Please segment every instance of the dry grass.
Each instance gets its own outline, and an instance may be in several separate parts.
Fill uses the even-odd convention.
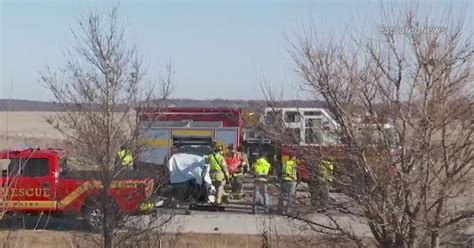
[[[20,231],[4,231],[0,232],[0,246],[5,248],[22,247],[35,247],[39,248],[60,247],[96,247],[97,245],[93,240],[99,239],[99,235],[76,232],[43,231],[18,230]],[[200,248],[218,248],[227,247],[231,248],[236,247],[260,247],[260,237],[256,235],[241,235],[231,234],[227,235],[221,234],[204,234],[191,233],[187,234],[181,234],[177,247],[183,248],[187,247]],[[165,240],[162,244],[164,248],[168,246]]]
[[[100,237],[99,235],[77,232],[55,231],[44,231],[21,230],[17,231],[0,231],[0,247],[8,248],[21,247],[49,248],[52,247],[72,247],[76,248],[87,247],[98,247],[96,242]],[[262,237],[258,235],[224,234],[195,233],[180,234],[176,248],[245,248],[262,247]],[[279,236],[278,246],[274,241],[270,243],[271,247],[287,248],[305,247],[304,245],[297,241],[297,237],[283,236]],[[329,242],[317,242],[314,238],[311,247],[352,247],[347,244],[336,244]],[[165,234],[163,237],[162,247],[171,247],[167,242],[168,238]],[[141,246],[145,244],[142,241]]]
[[[53,147],[57,147],[62,146],[61,139],[61,135],[50,125],[46,122],[46,118],[56,113],[54,112],[0,112],[0,149],[10,148],[22,146],[38,147],[44,147],[48,146]]]
[[[46,122],[46,118],[50,117],[57,112],[0,112],[0,134],[4,135],[8,132],[9,135],[13,136],[34,137],[39,138],[46,137],[50,137],[54,135],[58,135],[58,132],[50,125]]]
[[[57,147],[66,148],[63,143],[63,135],[47,122],[47,118],[50,118],[55,115],[61,114],[62,112],[20,112],[0,112],[0,149],[13,148],[22,146],[37,147]],[[129,117],[131,122],[133,122],[135,117],[135,112],[131,112]]]
[[[88,242],[84,243],[83,241],[89,239],[86,239],[87,234],[75,232],[59,232],[39,230],[37,231],[20,230],[16,231],[0,231],[0,246],[4,248],[26,248],[35,247],[39,248],[58,247],[94,247]]]

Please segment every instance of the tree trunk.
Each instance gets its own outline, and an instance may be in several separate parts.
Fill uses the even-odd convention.
[[[440,245],[440,234],[439,227],[440,229],[442,210],[443,212],[445,200],[440,200],[437,206],[436,211],[435,219],[431,232],[431,248],[438,248]],[[444,190],[441,190],[440,195],[439,193],[440,196],[444,195]]]
[[[435,230],[431,232],[431,248],[439,248],[440,246],[440,236],[439,231]]]
[[[105,248],[110,248],[114,247],[112,245],[112,235],[108,232],[104,232],[103,238],[104,236],[104,243],[103,241],[104,247]]]
[[[417,239],[417,229],[414,225],[414,223],[412,223],[409,230],[409,234],[407,243],[407,247],[409,248],[413,248],[417,247],[418,240]]]
[[[108,207],[104,207],[103,210],[103,240],[104,248],[112,248],[112,241],[113,241],[111,223],[110,224],[111,218],[109,218],[110,213],[111,214],[107,208]]]

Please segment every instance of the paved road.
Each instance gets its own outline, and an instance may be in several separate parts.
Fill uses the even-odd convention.
[[[271,227],[273,232],[281,234],[295,234],[295,231],[303,231],[297,222],[291,220],[285,217],[262,214],[253,215],[248,213],[213,212],[207,211],[193,211],[188,216],[184,211],[170,210],[162,210],[161,217],[166,218],[171,212],[174,216],[173,220],[166,226],[166,230],[171,232],[176,231],[184,232],[207,233],[222,233],[245,234],[260,234],[266,228]],[[82,230],[81,220],[77,219],[71,219],[66,221],[62,219],[43,217],[42,218],[34,217],[26,217],[24,224],[26,228],[31,229],[66,230]],[[162,219],[149,215],[131,217],[130,222],[130,226],[136,228],[145,228],[158,225]],[[364,236],[368,235],[368,230],[367,226],[351,220],[347,217],[341,216],[337,219],[344,223],[350,224],[358,235]],[[329,220],[322,214],[311,215],[311,219],[316,220],[323,224],[328,224]]]
[[[300,228],[306,226],[300,222],[299,222],[280,216],[273,216],[261,214],[256,215],[246,214],[231,214],[223,212],[214,213],[200,212],[194,212],[190,215],[177,217],[175,222],[171,226],[182,223],[184,232],[218,233],[256,234],[260,234],[264,230],[270,226],[273,230],[272,231],[282,234],[295,234],[295,232],[308,232]],[[367,236],[369,231],[368,227],[365,225],[352,220],[347,217],[340,216],[336,219],[345,224],[350,224],[357,235],[363,236]],[[328,218],[321,214],[311,215],[310,219],[317,221],[319,223],[328,225],[330,221]]]

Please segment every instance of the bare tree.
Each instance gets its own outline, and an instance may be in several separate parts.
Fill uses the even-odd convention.
[[[336,161],[336,177],[334,183],[349,200],[343,202],[334,200],[330,210],[354,216],[366,223],[379,247],[438,247],[449,244],[452,234],[472,224],[474,216],[473,193],[473,97],[474,81],[472,32],[465,26],[462,18],[455,18],[451,11],[438,23],[434,23],[420,14],[416,8],[411,8],[398,16],[387,10],[383,10],[382,21],[376,31],[376,37],[346,40],[322,39],[322,35],[311,29],[302,35],[292,45],[291,52],[303,90],[312,94],[317,99],[324,99],[338,124],[338,132],[344,156]],[[308,215],[295,213],[292,217],[299,220],[319,233],[344,236],[364,245],[361,239],[354,234],[349,226],[344,224],[329,210],[324,216],[331,221],[326,225]],[[292,150],[307,166],[312,178],[321,178],[319,162],[335,152],[327,148],[292,146]],[[275,123],[265,127],[270,136],[284,144],[291,143],[292,137],[278,130],[286,129],[283,124]],[[391,125],[393,133],[388,132],[387,125]],[[349,201],[355,205],[348,207]]]
[[[114,7],[106,16],[96,13],[92,13],[81,18],[78,23],[78,29],[72,31],[77,45],[65,51],[65,67],[56,73],[47,68],[41,75],[40,81],[48,87],[59,105],[64,108],[64,112],[60,113],[48,120],[65,138],[74,149],[72,153],[80,167],[91,166],[98,170],[96,177],[101,183],[101,193],[87,204],[98,206],[95,210],[99,211],[103,246],[108,247],[116,246],[112,240],[118,235],[118,231],[126,228],[135,235],[125,235],[121,232],[120,237],[138,238],[143,236],[144,231],[156,231],[164,224],[170,222],[171,216],[145,224],[131,221],[122,217],[114,200],[109,196],[109,192],[113,186],[113,180],[124,174],[134,174],[130,172],[125,172],[120,160],[116,157],[120,146],[124,144],[137,156],[140,151],[140,146],[137,142],[137,121],[134,109],[142,106],[159,105],[163,104],[172,91],[171,74],[171,67],[167,67],[167,74],[157,83],[158,95],[153,89],[145,91],[144,79],[145,73],[142,64],[142,59],[137,51],[136,47],[127,43],[125,26],[120,22],[118,8]]]

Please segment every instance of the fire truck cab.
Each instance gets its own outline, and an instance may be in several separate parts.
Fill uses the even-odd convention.
[[[328,110],[321,108],[266,108],[264,114],[264,121],[267,126],[276,123],[291,134],[293,139],[285,143],[274,144],[280,148],[277,157],[280,163],[284,163],[289,159],[290,153],[297,153],[302,150],[301,147],[309,148],[313,152],[322,156],[329,154],[338,159],[343,159],[344,155],[344,145],[338,134],[339,126]],[[373,144],[381,141],[382,136],[388,139],[390,148],[395,149],[398,143],[396,133],[392,124],[386,123],[376,117],[365,116],[355,119],[355,124],[360,134],[369,139],[366,143]],[[300,172],[304,180],[307,169],[302,166]],[[382,123],[383,135],[378,132],[374,132]]]
[[[338,143],[338,137],[334,134],[338,127],[338,126],[334,119],[331,116],[328,111],[322,108],[265,108],[265,122],[268,124],[275,123],[282,123],[284,127],[290,129],[294,135],[297,145],[312,145],[317,144],[334,145]]]

